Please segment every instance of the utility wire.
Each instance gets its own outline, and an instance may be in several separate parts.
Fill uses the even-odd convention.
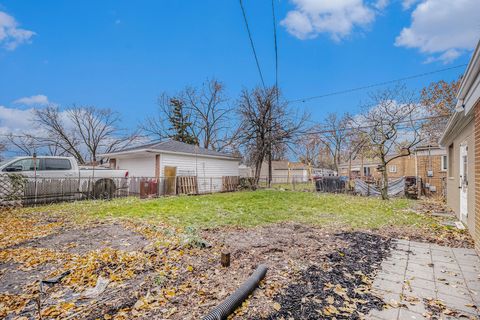
[[[274,0],[272,0],[271,3],[272,8],[273,26],[274,43],[275,57],[275,85],[277,92],[278,90],[278,54],[277,37],[276,18]],[[277,93],[277,105],[278,103],[278,91]]]
[[[265,88],[266,88],[262,72],[260,66],[254,43],[252,37],[247,18],[243,4],[243,0],[239,0],[240,5],[242,12],[245,24],[250,42],[253,53],[255,58],[257,69],[259,73],[262,84],[265,90]]]
[[[462,64],[460,65],[454,66],[446,68],[434,70],[429,72],[422,73],[409,76],[392,80],[381,82],[349,89],[331,92],[320,95],[301,98],[291,100],[287,101],[290,103],[299,102],[306,102],[312,100],[319,99],[336,95],[339,95],[372,88],[386,85],[403,81],[422,77],[451,70],[467,66],[467,64]]]
[[[359,130],[373,128],[377,126],[378,126],[378,124],[376,125],[367,125],[355,127],[345,127],[336,129],[332,129],[318,130],[301,132],[298,134],[299,136],[315,134],[323,134],[334,133],[351,130]],[[410,123],[428,120],[431,120],[451,117],[448,115],[440,115],[438,116],[423,117],[421,118],[409,119],[401,121],[395,122],[398,124],[406,123]]]

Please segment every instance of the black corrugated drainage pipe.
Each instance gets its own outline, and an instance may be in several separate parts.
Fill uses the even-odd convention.
[[[231,295],[219,305],[215,308],[207,315],[202,320],[223,320],[227,318],[237,307],[241,305],[244,300],[249,296],[258,285],[260,281],[264,278],[267,271],[266,265],[259,265],[257,268],[241,287],[240,287]]]

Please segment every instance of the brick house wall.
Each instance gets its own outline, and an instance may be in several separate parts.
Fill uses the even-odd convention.
[[[396,179],[405,176],[416,176],[418,171],[418,176],[421,178],[423,182],[435,187],[436,191],[431,192],[426,189],[427,195],[435,195],[444,196],[446,191],[445,180],[448,171],[442,169],[442,156],[446,155],[446,151],[443,155],[435,154],[427,155],[425,150],[416,157],[414,154],[394,159],[387,166],[387,168],[389,179]],[[377,170],[377,165],[366,164],[365,166],[369,166],[370,168],[371,176],[376,180],[381,179],[381,172]],[[348,167],[344,165],[340,169],[340,175],[348,176]],[[428,171],[432,169],[433,175],[432,177],[428,177]],[[356,162],[354,166],[358,167],[358,162]]]
[[[435,187],[436,191],[431,192],[427,191],[429,195],[437,194],[440,196],[444,194],[445,188],[445,180],[447,175],[447,171],[442,169],[442,159],[443,155],[434,154],[432,155],[417,155],[417,157],[414,155],[407,156],[395,159],[388,164],[387,167],[389,178],[396,179],[405,176],[414,176],[418,175],[422,180],[423,182]],[[433,176],[429,177],[427,172],[431,169]],[[376,179],[380,177],[380,173],[376,171],[375,175]],[[391,168],[393,165],[396,168]],[[395,169],[395,172],[391,172]]]
[[[423,183],[435,187],[436,191],[429,192],[429,194],[436,194],[442,196],[446,188],[446,181],[447,171],[442,169],[442,156],[438,155],[432,156],[417,156],[418,176],[422,178]],[[430,178],[428,175],[428,171],[431,170],[433,174]]]

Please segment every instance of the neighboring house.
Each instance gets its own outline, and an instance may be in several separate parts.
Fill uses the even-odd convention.
[[[278,161],[272,161],[272,183],[281,183],[304,182],[308,181],[317,175],[324,175],[328,176],[332,175],[336,175],[336,172],[332,170],[320,168],[315,168],[304,164],[300,162],[292,162],[285,160],[280,160]],[[264,180],[268,179],[268,162],[263,162],[261,167],[260,178]]]
[[[440,140],[440,144],[448,149],[448,154],[447,205],[454,210],[460,220],[466,224],[475,241],[477,250],[480,250],[480,202],[480,157],[480,45],[479,41],[463,77],[460,86],[457,96],[456,112],[452,115]]]
[[[340,176],[355,178],[360,177],[372,177],[377,175],[378,171],[378,167],[380,166],[380,162],[378,159],[362,158],[358,158],[348,162],[344,162],[340,163],[338,167]]]
[[[110,167],[118,169],[128,169],[130,177],[144,177],[160,179],[160,178],[183,177],[195,177],[198,184],[198,192],[205,192],[209,190],[214,191],[222,191],[222,177],[239,177],[239,165],[240,159],[229,154],[214,151],[181,142],[170,140],[157,142],[125,149],[101,155],[101,157],[109,159]]]
[[[248,178],[253,176],[253,173],[252,168],[243,164],[240,164],[239,167],[239,176],[243,178]]]
[[[447,154],[445,149],[438,146],[418,146],[413,151],[411,155],[400,157],[393,160],[387,164],[388,175],[390,179],[395,179],[406,176],[413,176],[421,178],[424,186],[424,192],[435,193],[443,196],[445,189],[445,180],[447,169]],[[340,175],[348,177],[349,167],[351,172],[350,178],[365,177],[369,177],[375,179],[381,179],[381,173],[378,169],[382,163],[377,159],[360,159],[352,160],[351,165],[347,162],[341,163],[339,166]]]

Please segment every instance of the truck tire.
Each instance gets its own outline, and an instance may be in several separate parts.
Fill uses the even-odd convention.
[[[95,182],[94,191],[94,199],[113,199],[116,188],[114,181],[110,179],[101,179]]]

